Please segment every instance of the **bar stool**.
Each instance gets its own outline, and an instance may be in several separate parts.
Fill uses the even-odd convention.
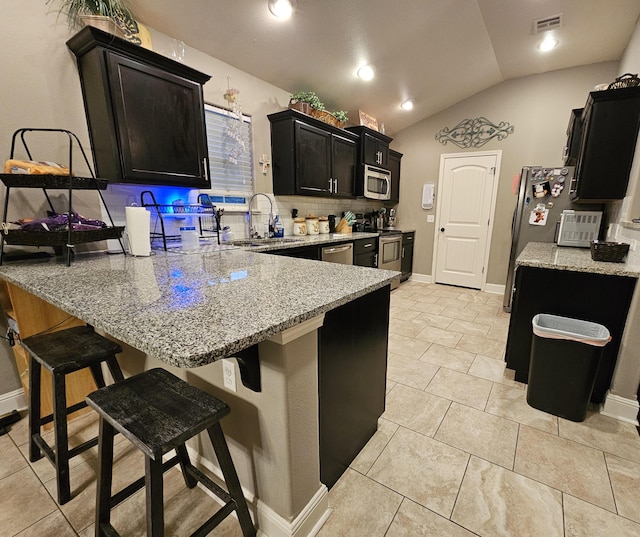
[[[165,370],[157,368],[141,373],[88,395],[87,402],[100,415],[99,448],[99,471],[97,483],[96,514],[96,536],[119,536],[110,522],[111,509],[140,489],[146,486],[146,513],[147,535],[151,537],[164,536],[163,473],[179,462],[187,488],[192,488],[199,482],[226,503],[190,537],[205,536],[235,510],[244,537],[254,537],[256,533],[219,421],[231,411],[226,403],[192,386]],[[145,454],[145,475],[112,496],[113,439],[115,432],[119,432]],[[206,429],[209,435],[229,492],[224,490],[191,464],[184,442]],[[177,454],[163,463],[163,455],[174,449]]]
[[[105,383],[101,368],[101,362],[106,363],[115,381],[123,381],[123,375],[116,359],[115,354],[122,352],[120,345],[98,334],[89,326],[78,326],[68,329],[26,337],[21,343],[30,356],[29,377],[29,460],[34,462],[45,456],[53,465],[56,471],[58,503],[62,505],[71,499],[70,486],[69,459],[98,444],[98,437],[93,438],[71,449],[68,445],[67,416],[87,406],[84,400],[67,408],[65,375],[89,367],[98,387],[104,387]],[[41,418],[41,369],[43,365],[52,375],[53,393],[53,413]],[[51,447],[41,436],[41,427],[53,421],[54,426],[55,448]]]

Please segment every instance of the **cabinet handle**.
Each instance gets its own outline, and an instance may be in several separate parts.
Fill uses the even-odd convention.
[[[405,257],[405,249],[403,246],[402,251],[401,257],[404,259]]]
[[[334,193],[338,194],[338,180],[336,179],[334,179]]]
[[[333,182],[331,178],[329,180],[329,189],[330,193],[333,193]]]
[[[207,165],[207,161],[206,157],[204,158],[203,159],[203,163],[204,175],[207,182],[209,181],[209,170]]]
[[[363,247],[365,248],[369,248],[373,246],[373,244],[371,243],[366,243],[368,244],[364,244]]]
[[[378,256],[377,252],[374,256],[374,267],[377,268],[378,266]]]

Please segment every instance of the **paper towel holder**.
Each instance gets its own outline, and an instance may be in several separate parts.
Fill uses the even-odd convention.
[[[432,183],[426,183],[423,185],[422,204],[422,209],[428,210],[433,208],[434,201],[435,197],[435,185]]]

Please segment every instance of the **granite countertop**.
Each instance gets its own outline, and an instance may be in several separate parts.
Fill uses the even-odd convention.
[[[69,268],[60,259],[10,263],[0,266],[0,276],[117,339],[169,364],[179,367],[196,367],[227,356],[386,285],[399,276],[398,272],[271,255],[239,248],[223,249],[189,255],[173,252],[160,252],[146,258],[104,254],[78,255]]]
[[[299,236],[287,235],[282,242],[273,242],[258,246],[253,246],[249,249],[253,251],[263,252],[315,245],[319,245],[354,241],[359,239],[376,238],[379,236],[379,232],[355,232],[351,233],[341,234],[337,233]],[[248,239],[234,239],[238,241],[250,240]]]
[[[591,258],[590,249],[561,246],[551,243],[529,242],[516,260],[516,266],[525,266],[601,274],[606,275],[640,277],[640,264],[635,264],[629,261],[622,263],[595,261]]]

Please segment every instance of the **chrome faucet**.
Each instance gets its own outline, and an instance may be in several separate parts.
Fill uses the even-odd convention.
[[[258,232],[254,229],[252,221],[252,204],[255,197],[261,195],[267,198],[270,204],[269,220],[268,223],[269,230],[271,230],[273,223],[273,204],[271,198],[266,194],[258,192],[252,195],[248,203],[248,214],[249,222],[248,220],[249,230],[249,238],[260,238]]]

